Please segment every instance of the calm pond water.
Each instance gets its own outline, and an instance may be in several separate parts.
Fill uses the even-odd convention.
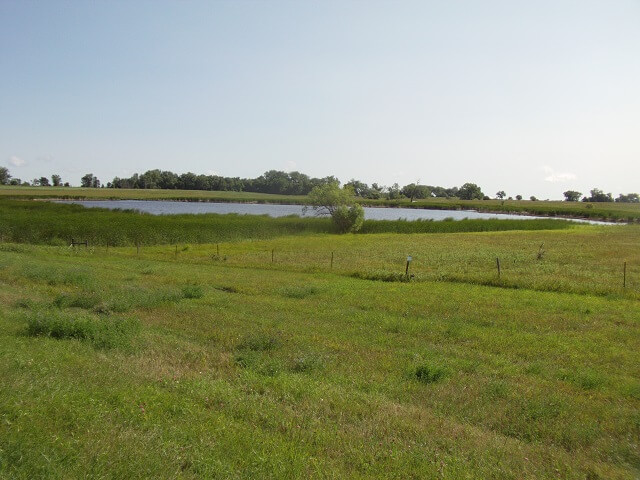
[[[268,215],[274,217],[279,217],[291,215],[308,216],[315,216],[314,212],[310,208],[305,215],[302,206],[297,205],[230,203],[194,202],[135,200],[97,200],[93,201],[58,201],[62,203],[70,203],[79,204],[89,208],[132,209],[156,215],[177,214],[202,214],[209,213],[226,214],[233,213],[237,214]],[[470,219],[524,219],[547,218],[542,217],[508,214],[489,213],[461,210],[436,210],[401,208],[380,208],[364,207],[365,218],[375,220],[396,220],[400,219],[413,220],[442,220],[446,218],[451,218],[455,220]],[[602,222],[590,222],[586,220],[575,220],[590,223],[604,223]]]

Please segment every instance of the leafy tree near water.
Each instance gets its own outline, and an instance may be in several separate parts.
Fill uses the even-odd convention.
[[[412,183],[405,186],[401,189],[400,193],[405,196],[409,198],[412,203],[416,199],[422,199],[431,197],[431,191],[428,186],[420,185],[417,181],[416,183]]]
[[[86,188],[99,188],[100,186],[100,180],[91,173],[84,175],[81,179],[81,187]]]
[[[476,199],[481,200],[485,197],[482,191],[479,186],[473,183],[466,183],[458,190],[457,195],[459,199],[466,200],[472,200]]]
[[[606,194],[601,190],[597,188],[595,188],[590,191],[591,197],[585,197],[582,201],[595,202],[614,202],[611,192]]]
[[[5,185],[10,183],[11,176],[9,173],[8,169],[5,167],[0,167],[0,185]]]
[[[562,193],[565,197],[565,201],[574,202],[580,201],[579,200],[582,195],[582,193],[577,191],[569,190]]]
[[[354,193],[352,187],[340,188],[337,182],[327,183],[327,184],[314,187],[309,194],[309,201],[317,215],[330,215],[341,233],[354,232],[358,231],[362,226],[364,222],[364,211],[362,207],[355,202]]]
[[[637,193],[630,193],[626,195],[620,194],[615,200],[615,202],[622,203],[640,203],[640,195]]]

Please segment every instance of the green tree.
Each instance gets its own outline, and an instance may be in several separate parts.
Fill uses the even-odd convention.
[[[600,189],[595,188],[590,191],[591,196],[587,198],[587,201],[592,202],[614,202],[611,192],[606,194]]]
[[[431,196],[431,191],[428,186],[420,185],[418,181],[417,183],[412,183],[405,186],[401,189],[400,193],[405,196],[409,198],[412,203],[416,199],[422,199],[427,198]]]
[[[506,192],[503,190],[496,192],[496,197],[499,199],[504,199],[506,195]]]
[[[640,195],[637,193],[630,193],[626,195],[620,194],[619,194],[618,198],[615,199],[615,202],[628,203],[640,203]]]
[[[516,200],[520,201],[523,198],[522,195],[518,195],[520,194],[516,195]]]
[[[574,202],[580,201],[579,200],[582,195],[582,193],[577,191],[569,190],[562,193],[565,197],[565,201]]]
[[[337,182],[332,182],[326,184],[314,187],[309,194],[309,203],[316,212],[317,215],[330,215],[336,225],[341,233],[354,232],[358,231],[362,226],[364,222],[364,210],[355,200],[353,189],[351,187],[341,188]]]
[[[392,186],[387,188],[387,198],[391,200],[402,198],[402,194],[399,186],[398,183],[394,183]]]
[[[62,184],[60,175],[55,174],[51,176],[52,184],[55,187],[61,186]]]
[[[458,190],[457,195],[459,199],[466,200],[472,200],[476,199],[481,200],[485,197],[479,186],[473,183],[466,183]]]
[[[81,179],[81,186],[84,188],[100,188],[100,180],[91,173],[84,175]]]
[[[10,183],[11,176],[9,173],[8,169],[5,167],[0,167],[0,183],[1,185],[5,185]]]
[[[40,177],[39,181],[39,185],[45,187],[51,186],[50,185],[50,183],[47,177]]]

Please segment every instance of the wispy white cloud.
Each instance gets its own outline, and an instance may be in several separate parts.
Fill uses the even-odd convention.
[[[26,161],[21,158],[17,156],[11,156],[9,160],[9,162],[12,166],[19,167],[26,165]]]
[[[207,176],[208,175],[219,176],[219,173],[216,171],[212,169],[210,169],[206,171]]]
[[[557,172],[552,168],[548,166],[542,166],[543,169],[546,175],[544,179],[546,182],[555,183],[560,183],[565,182],[576,179],[576,174],[569,172]]]

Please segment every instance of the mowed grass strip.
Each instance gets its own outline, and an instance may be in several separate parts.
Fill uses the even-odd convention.
[[[640,343],[637,300],[437,282],[391,283],[373,282],[332,274],[231,267],[220,262],[198,265],[177,260],[74,253],[45,247],[25,247],[21,250],[0,252],[0,374],[4,384],[0,399],[0,476],[11,478],[57,477],[254,478],[636,478],[640,461],[637,440],[640,430]],[[98,285],[101,302],[109,302],[134,287],[142,291],[168,290],[181,293],[182,299],[133,306],[127,313],[140,321],[139,337],[131,349],[98,349],[82,339],[27,335],[25,316],[44,306],[65,313],[110,318],[114,313],[95,313],[93,304],[55,302],[62,296],[94,291]]]

